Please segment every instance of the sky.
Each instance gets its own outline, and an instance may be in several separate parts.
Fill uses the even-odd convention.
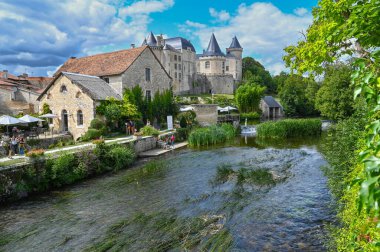
[[[284,47],[295,43],[302,38],[301,32],[306,30],[312,21],[311,10],[317,5],[317,0],[283,0],[261,1],[217,0],[77,0],[0,0],[0,70],[6,69],[10,72],[18,75],[24,73],[35,76],[50,76],[71,56],[79,57],[129,48],[132,43],[139,45],[151,30],[155,35],[162,34],[167,37],[181,36],[191,41],[199,54],[207,47],[211,34],[215,34],[221,48],[229,47],[233,36],[237,37],[244,49],[243,56],[251,56],[258,60],[274,75],[286,70],[282,59]]]

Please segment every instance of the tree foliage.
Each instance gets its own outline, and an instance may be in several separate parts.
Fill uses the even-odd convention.
[[[316,115],[317,113],[314,107],[315,94],[317,93],[318,89],[318,85],[315,81],[307,79],[301,76],[297,75],[290,75],[285,81],[279,93],[279,96],[285,112],[288,116],[307,116]]]
[[[340,120],[348,117],[352,115],[354,111],[354,105],[353,94],[354,92],[353,87],[351,84],[351,69],[348,65],[341,64],[329,66],[326,70],[326,73],[322,85],[317,94],[316,101],[316,107],[321,113],[321,115],[333,120]]]
[[[243,77],[243,83],[248,82],[254,82],[259,85],[267,87],[267,92],[272,93],[276,91],[273,80],[270,74],[261,63],[255,60],[254,58],[250,57],[246,57],[242,59]]]
[[[368,121],[366,128],[366,147],[360,154],[360,160],[364,166],[362,178],[352,181],[360,184],[358,199],[358,210],[365,208],[368,214],[379,215],[380,195],[380,143],[379,139],[380,123],[379,117],[380,105],[380,26],[379,18],[380,14],[380,0],[374,0],[342,0],[338,1],[328,0],[320,0],[317,7],[313,11],[313,23],[308,29],[304,40],[298,42],[297,46],[290,46],[285,49],[287,53],[284,59],[288,66],[300,73],[320,74],[324,72],[324,65],[335,62],[342,57],[353,56],[352,64],[354,71],[352,75],[352,82],[355,86],[354,97],[361,96],[365,99],[369,111],[367,115]],[[378,244],[379,240],[373,243]]]
[[[235,99],[240,111],[241,112],[245,113],[250,112],[257,112],[259,111],[259,107],[260,101],[263,96],[266,89],[267,88],[253,83],[249,83],[251,84],[245,84],[241,86],[236,90]]]

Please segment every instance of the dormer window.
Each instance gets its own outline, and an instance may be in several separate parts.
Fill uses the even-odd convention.
[[[66,93],[67,91],[67,89],[65,85],[62,85],[60,89],[61,94],[62,93]]]

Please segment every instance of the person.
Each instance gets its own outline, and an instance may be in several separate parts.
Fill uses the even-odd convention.
[[[130,124],[131,134],[134,134],[135,132],[135,127],[133,122],[131,119]]]
[[[169,148],[170,146],[170,138],[167,136],[166,135],[165,142],[165,149]]]
[[[147,119],[147,124],[145,125],[150,126],[150,121],[151,120]]]
[[[17,154],[18,142],[16,137],[14,136],[12,136],[11,141],[11,147],[10,156],[12,156],[12,152],[14,154]]]
[[[24,136],[20,136],[19,141],[19,153],[20,155],[24,155],[25,153],[25,141],[23,137]]]
[[[174,148],[175,137],[174,134],[171,136],[171,147]]]
[[[127,129],[127,135],[131,135],[131,128],[130,121],[127,121],[126,125]]]
[[[12,134],[13,136],[17,136],[18,130],[16,126],[15,125],[12,129]]]

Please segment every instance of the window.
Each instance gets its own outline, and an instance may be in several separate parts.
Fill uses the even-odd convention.
[[[183,69],[181,68],[181,64],[179,64],[178,67],[179,70]]]
[[[66,93],[67,91],[67,89],[65,85],[62,85],[60,89],[61,94],[62,93]]]
[[[229,66],[226,66],[226,70],[228,73],[229,69]]]
[[[181,81],[182,77],[181,73],[179,73],[179,81]]]
[[[181,56],[178,56],[178,60],[181,61]]]
[[[225,62],[222,62],[222,70],[224,70],[225,66]]]
[[[205,68],[208,69],[210,68],[210,63],[211,62],[207,61],[205,63]]]
[[[52,97],[53,96],[49,93],[48,92],[47,99],[51,99]]]
[[[78,110],[77,113],[77,126],[83,126],[83,114],[81,110]]]
[[[174,60],[177,61],[177,55],[174,55]]]
[[[146,97],[147,101],[151,101],[151,91],[150,90],[146,90]]]
[[[76,98],[80,98],[81,96],[81,92],[79,90],[76,94]]]
[[[177,79],[177,72],[175,72],[175,79]]]
[[[177,64],[174,64],[174,69],[177,70]]]
[[[151,75],[150,68],[145,68],[145,73],[146,81],[149,82],[151,81]]]
[[[105,77],[103,78],[106,83],[109,83],[109,78]]]

